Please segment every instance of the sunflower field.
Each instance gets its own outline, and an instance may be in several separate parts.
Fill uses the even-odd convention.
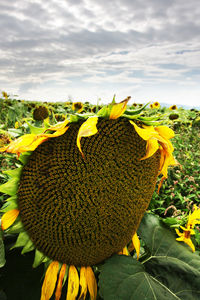
[[[136,300],[200,300],[200,146],[200,112],[196,109],[183,109],[175,104],[169,107],[162,107],[159,102],[143,104],[136,103],[130,104],[129,97],[117,104],[113,98],[108,105],[93,105],[88,102],[44,102],[13,99],[3,91],[0,97],[0,204],[1,208],[0,249],[0,299],[5,300],[54,300],[64,299],[71,300]]]

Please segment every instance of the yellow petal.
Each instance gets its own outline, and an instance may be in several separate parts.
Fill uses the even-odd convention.
[[[59,277],[56,290],[55,295],[55,300],[59,300],[61,296],[62,287],[63,279],[65,275],[66,269],[66,264],[63,264],[60,271],[59,276]]]
[[[82,137],[88,137],[97,133],[97,131],[98,131],[96,126],[98,119],[98,117],[90,117],[80,126],[79,131],[77,137],[77,145],[83,157],[84,157],[84,155],[81,149],[81,146],[80,141]]]
[[[157,140],[152,138],[153,139],[148,140],[147,143],[146,150],[147,148],[146,154],[145,156],[140,159],[142,160],[146,159],[150,157],[159,149],[159,145]]]
[[[93,271],[91,267],[86,267],[86,276],[87,284],[91,300],[95,300],[97,296],[97,285],[95,276]]]
[[[141,138],[145,140],[149,140],[152,136],[153,133],[155,133],[155,131],[153,127],[153,126],[146,127],[148,126],[145,127],[147,128],[142,128],[136,125],[133,121],[128,121],[134,126],[135,130]]]
[[[132,238],[132,242],[134,247],[136,251],[137,257],[137,261],[139,259],[140,247],[140,241],[138,237],[136,232],[135,232]]]
[[[5,151],[11,153],[15,153],[19,155],[20,153],[28,151],[34,151],[39,145],[45,141],[50,138],[57,137],[64,134],[68,128],[69,127],[66,127],[59,130],[58,130],[52,134],[48,134],[44,133],[36,135],[34,134],[27,134],[23,136],[20,137],[9,144],[8,146],[1,149],[0,150],[1,151]]]
[[[54,291],[57,279],[57,276],[59,268],[59,264],[57,261],[53,261],[49,266],[46,272],[44,280],[42,287],[41,298],[40,300],[49,300],[51,297]]]
[[[4,214],[1,219],[1,226],[2,230],[5,230],[11,226],[14,222],[18,216],[19,215],[19,211],[18,209],[15,209],[11,210],[5,213]]]
[[[61,122],[46,129],[49,131],[49,130],[56,131],[64,129],[69,122],[69,120],[65,120],[64,122]]]
[[[181,237],[183,236],[183,232],[182,234],[178,229],[175,228],[175,230],[178,236]],[[177,239],[176,238],[176,240],[177,240]]]
[[[119,103],[115,104],[114,103],[111,110],[110,117],[108,118],[112,119],[116,119],[120,117],[125,111],[127,106],[127,102],[129,101],[130,97],[127,97],[127,98]]]
[[[77,294],[78,296],[79,286],[79,278],[78,273],[75,267],[76,266],[71,265],[69,268],[68,279],[68,284],[67,295],[66,300],[76,300]]]
[[[191,248],[193,252],[195,251],[195,247],[190,238],[184,238],[183,242],[184,240],[184,244],[185,243]]]
[[[85,267],[81,267],[80,272],[80,289],[81,287],[80,295],[78,299],[79,300],[85,300],[87,292],[87,286],[86,273],[86,269]]]
[[[161,136],[165,139],[169,140],[170,139],[174,137],[175,135],[173,130],[168,127],[163,125],[164,126],[161,126],[155,127],[155,129],[159,134]]]

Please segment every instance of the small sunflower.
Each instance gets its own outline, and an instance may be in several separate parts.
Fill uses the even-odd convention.
[[[79,113],[83,111],[83,108],[84,106],[82,102],[74,102],[72,105],[72,110],[78,112]]]
[[[45,106],[38,106],[40,107],[36,107],[33,112],[33,116],[34,120],[39,121],[46,120],[44,119],[48,118],[49,114],[48,108]]]
[[[158,108],[156,109],[160,108],[160,103],[158,102],[154,102],[153,104],[153,108]]]
[[[175,229],[176,232],[179,237],[175,240],[179,241],[182,241],[188,245],[192,250],[193,252],[195,251],[195,247],[191,239],[191,235],[194,235],[195,233],[194,229],[195,225],[200,224],[200,208],[198,208],[195,204],[194,206],[194,210],[192,214],[190,213],[188,217],[188,221],[187,222],[186,227],[181,226],[179,227],[183,230],[182,231],[181,233],[178,229]]]
[[[12,178],[0,187],[0,191],[11,196],[7,200],[1,225],[3,230],[11,233],[16,230],[19,234],[15,247],[23,247],[22,254],[35,249],[35,259],[33,265],[35,267],[44,262],[48,265],[45,275],[41,293],[41,300],[49,300],[55,291],[55,299],[60,300],[62,288],[68,276],[67,300],[85,299],[88,291],[92,300],[97,298],[97,285],[93,267],[97,265],[115,253],[128,254],[127,246],[131,240],[138,257],[140,244],[136,232],[144,213],[148,206],[154,190],[158,175],[162,174],[163,178],[167,178],[167,169],[169,165],[174,165],[175,161],[172,154],[173,150],[170,140],[174,135],[173,131],[165,126],[154,127],[151,125],[147,126],[148,118],[140,117],[141,108],[136,111],[127,109],[128,98],[117,104],[113,102],[99,110],[97,114],[71,115],[71,119],[47,128],[34,128],[34,133],[27,134],[17,139],[0,150],[12,153],[16,153],[24,166],[6,173]]]
[[[175,105],[173,105],[168,108],[171,110],[177,110],[177,106]]]

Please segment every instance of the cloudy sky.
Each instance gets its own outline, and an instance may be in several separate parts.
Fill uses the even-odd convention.
[[[132,96],[132,101],[143,103],[150,101],[157,101],[172,104],[200,106],[200,9],[199,0],[66,0],[0,0],[0,28],[1,32],[0,47],[0,91],[4,90],[11,94],[18,94],[20,99],[60,101],[66,101],[70,98],[74,101],[89,101],[95,104],[100,97],[102,102],[109,102],[116,93],[116,100],[122,100],[128,96]]]

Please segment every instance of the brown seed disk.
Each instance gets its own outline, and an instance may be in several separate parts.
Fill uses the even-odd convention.
[[[97,264],[123,248],[131,239],[133,234],[137,229],[154,191],[159,168],[160,156],[159,150],[151,157],[141,161],[146,152],[146,143],[136,132],[134,128],[126,118],[119,118],[115,120],[98,119],[98,133],[90,137],[81,138],[81,146],[85,157],[84,161],[76,144],[76,139],[81,122],[71,123],[69,128],[65,134],[59,137],[50,139],[39,146],[32,154],[22,173],[18,194],[18,203],[23,224],[36,248],[52,259],[64,263],[80,266]]]

